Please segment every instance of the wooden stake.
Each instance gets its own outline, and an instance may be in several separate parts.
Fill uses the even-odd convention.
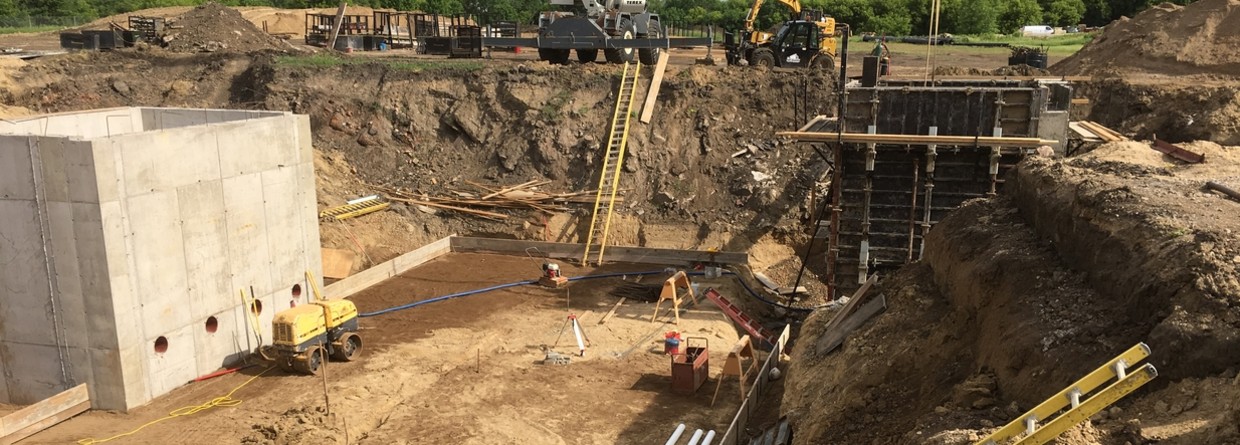
[[[320,364],[322,376],[326,415],[330,417],[330,403],[328,389],[327,362],[329,361],[326,352],[326,343],[322,343],[319,351],[321,363]]]
[[[327,48],[330,50],[334,50],[337,39],[342,25],[343,17],[345,14],[348,1],[341,1],[336,14],[332,32]]]

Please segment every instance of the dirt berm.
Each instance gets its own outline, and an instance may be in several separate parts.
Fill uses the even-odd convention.
[[[1149,343],[1160,376],[1152,384],[1063,437],[1057,443],[1118,445],[1158,441],[1175,444],[1236,443],[1240,405],[1233,382],[1240,359],[1240,286],[1235,269],[1240,265],[1240,223],[1224,216],[1240,210],[1240,204],[1201,190],[1205,178],[1240,178],[1233,151],[1210,144],[1220,158],[1211,166],[1179,167],[1146,154],[1148,145],[1134,143],[1102,151],[1107,155],[1068,160],[1030,159],[1016,168],[1000,198],[971,201],[936,226],[928,238],[926,260],[902,269],[870,292],[886,296],[890,309],[851,335],[841,349],[822,357],[814,348],[831,313],[815,313],[806,322],[794,354],[782,411],[795,422],[798,444],[847,444],[968,443],[1009,421],[1137,342]],[[1152,160],[1143,164],[1126,161],[1132,158]]]

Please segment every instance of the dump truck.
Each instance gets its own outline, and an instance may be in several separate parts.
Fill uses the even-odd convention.
[[[358,333],[358,310],[352,301],[340,299],[318,301],[290,308],[276,314],[273,319],[273,346],[269,349],[274,353],[272,358],[283,370],[316,375],[324,360],[329,358],[341,361],[350,361],[356,358],[362,347],[362,341]]]
[[[658,14],[648,11],[646,0],[550,0],[550,4],[559,9],[540,13],[537,38],[482,38],[485,47],[537,47],[540,60],[555,64],[567,64],[575,50],[578,62],[595,63],[601,51],[607,63],[624,63],[638,60],[644,64],[656,63],[661,51],[674,47],[710,46],[711,36],[692,38],[667,38]]]

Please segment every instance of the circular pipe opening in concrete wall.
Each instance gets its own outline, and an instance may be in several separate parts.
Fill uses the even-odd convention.
[[[289,306],[292,308],[297,306],[297,301],[295,300],[290,300]]]
[[[254,300],[251,305],[250,308],[253,314],[258,315],[262,314],[263,306],[261,300]]]
[[[205,323],[205,328],[208,333],[213,333],[217,332],[218,328],[218,321],[216,317],[210,316]]]
[[[296,298],[300,297],[302,294],[302,289],[300,285],[301,284],[295,284],[292,288],[292,296]]]
[[[168,341],[165,336],[160,336],[155,340],[154,347],[155,352],[161,354],[167,351],[168,347]]]

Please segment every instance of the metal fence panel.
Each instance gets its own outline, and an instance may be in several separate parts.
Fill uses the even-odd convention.
[[[733,420],[729,427],[722,437],[720,444],[725,445],[737,445],[741,443],[741,434],[746,429],[749,418],[758,408],[758,399],[767,387],[769,371],[777,365],[790,336],[790,326],[785,326],[776,340],[770,353],[764,362],[755,380]]]

